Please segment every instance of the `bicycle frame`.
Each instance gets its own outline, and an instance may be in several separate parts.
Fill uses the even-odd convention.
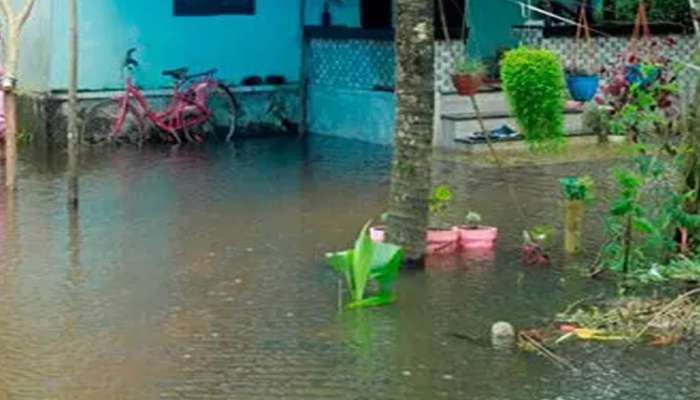
[[[176,82],[171,100],[166,109],[161,112],[154,112],[143,92],[134,85],[131,77],[127,75],[124,94],[112,98],[119,104],[119,113],[114,122],[112,133],[115,137],[121,135],[128,115],[130,111],[136,116],[142,132],[146,129],[148,120],[161,131],[171,134],[180,142],[178,132],[188,133],[190,129],[207,122],[211,118],[212,113],[208,106],[208,97],[209,91],[217,87],[219,83],[210,74],[198,80],[188,79]],[[135,100],[135,106],[131,100]]]

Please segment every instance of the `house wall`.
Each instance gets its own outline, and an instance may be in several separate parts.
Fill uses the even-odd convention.
[[[33,92],[47,92],[50,87],[50,76],[51,50],[52,42],[51,38],[52,14],[52,6],[51,1],[37,1],[33,11],[22,32],[18,70],[18,85],[21,90]],[[14,8],[19,9],[21,4],[15,0]]]
[[[231,83],[239,83],[242,78],[251,75],[283,75],[290,81],[297,81],[300,73],[301,31],[299,14],[300,0],[258,0],[255,16],[240,15],[196,17],[174,17],[172,0],[91,0],[79,2],[80,36],[80,88],[93,90],[122,87],[121,66],[126,50],[133,47],[138,49],[136,56],[141,65],[135,77],[140,85],[149,88],[168,86],[171,82],[161,75],[161,70],[187,66],[194,72],[214,68],[219,68],[219,77]],[[52,89],[65,89],[67,85],[67,38],[66,0],[53,0],[53,22],[51,28],[53,38],[50,68],[50,85]]]

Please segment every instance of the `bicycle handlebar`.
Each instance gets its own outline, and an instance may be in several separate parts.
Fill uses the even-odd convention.
[[[138,50],[135,48],[130,48],[126,53],[126,54],[122,67],[125,69],[131,70],[139,66],[139,62],[135,59],[133,55]]]

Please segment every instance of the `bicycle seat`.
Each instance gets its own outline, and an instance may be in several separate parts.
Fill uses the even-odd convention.
[[[182,80],[186,79],[189,69],[185,67],[181,68],[179,68],[171,70],[166,70],[162,72],[162,75],[170,77],[177,80]]]

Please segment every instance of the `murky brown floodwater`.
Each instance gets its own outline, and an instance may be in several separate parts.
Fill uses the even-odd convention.
[[[2,254],[0,258],[0,399],[470,399],[485,400],[700,399],[700,355],[690,346],[659,349],[588,345],[568,350],[580,372],[563,371],[535,356],[494,351],[488,346],[455,339],[454,332],[485,336],[492,322],[505,318],[521,327],[534,325],[582,296],[610,292],[610,287],[581,278],[577,265],[586,263],[557,256],[553,268],[525,268],[519,264],[518,248],[522,229],[545,221],[561,225],[557,177],[583,171],[603,176],[610,163],[514,168],[504,172],[447,164],[436,165],[440,182],[450,183],[458,193],[458,204],[449,212],[456,218],[473,208],[503,231],[497,254],[475,262],[464,258],[433,260],[430,270],[405,272],[399,285],[400,303],[387,308],[339,313],[336,307],[336,277],[323,264],[324,252],[347,247],[365,220],[382,212],[388,185],[389,150],[349,141],[314,138],[306,143],[284,138],[189,149],[119,149],[85,156],[80,216],[68,216],[65,205],[64,159],[59,155],[28,151],[22,160],[21,189],[16,202],[0,199]],[[587,230],[589,252],[600,242],[599,219],[593,214]],[[525,213],[521,215],[506,187],[512,182]]]

